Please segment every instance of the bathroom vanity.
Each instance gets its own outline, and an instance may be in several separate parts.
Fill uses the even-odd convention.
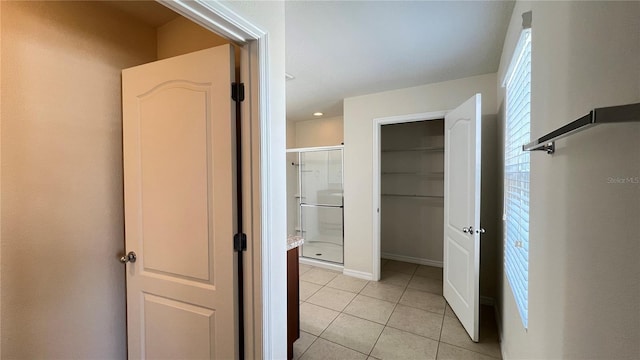
[[[289,236],[287,239],[287,322],[287,351],[289,360],[293,358],[293,344],[300,336],[299,290],[299,248],[304,242],[303,238],[299,236]]]

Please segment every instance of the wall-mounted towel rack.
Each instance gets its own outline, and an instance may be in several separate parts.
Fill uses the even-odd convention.
[[[598,108],[594,109],[588,114],[527,144],[522,147],[523,151],[534,151],[538,150],[545,151],[549,154],[555,153],[555,141],[598,124],[603,124],[627,122],[640,122],[640,103],[635,103],[626,105]]]

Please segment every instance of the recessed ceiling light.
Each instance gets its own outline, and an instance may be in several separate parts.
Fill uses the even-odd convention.
[[[325,115],[321,112],[315,112],[314,111],[313,116],[319,117]]]

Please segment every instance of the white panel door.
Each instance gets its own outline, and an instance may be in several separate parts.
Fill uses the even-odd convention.
[[[444,236],[444,271],[443,292],[444,296],[473,341],[478,341],[479,309],[480,215],[481,129],[481,95],[477,94],[445,116],[445,173]]]
[[[229,44],[123,70],[123,133],[126,245],[126,252],[136,252],[137,260],[126,264],[128,348],[129,359],[237,359],[237,317],[235,256],[232,245],[235,223],[235,114],[230,92],[233,75],[233,52]]]

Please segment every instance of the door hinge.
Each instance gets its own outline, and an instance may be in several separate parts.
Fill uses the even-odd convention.
[[[247,238],[246,234],[242,233],[240,234],[235,234],[234,237],[234,250],[239,252],[244,251],[246,251],[247,247]]]
[[[244,83],[235,83],[235,82],[231,84],[231,96],[233,101],[240,102],[244,101],[245,97]]]

